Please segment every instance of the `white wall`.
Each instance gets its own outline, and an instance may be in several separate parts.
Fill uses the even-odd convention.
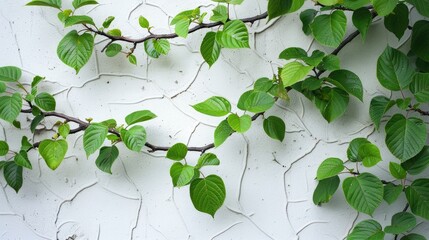
[[[121,147],[120,159],[113,165],[113,175],[104,174],[95,167],[95,155],[87,159],[82,148],[82,139],[80,135],[70,137],[71,148],[61,166],[52,172],[34,150],[30,155],[34,170],[24,170],[24,185],[18,194],[8,187],[1,176],[0,207],[0,239],[66,239],[74,235],[79,239],[257,239],[343,239],[356,221],[368,218],[364,213],[359,215],[345,203],[342,191],[338,191],[331,203],[318,207],[312,204],[312,193],[316,185],[315,173],[319,163],[329,156],[344,157],[348,142],[356,137],[367,137],[381,148],[385,161],[372,170],[389,179],[386,168],[388,162],[393,159],[384,144],[384,132],[375,132],[368,115],[369,99],[378,94],[390,94],[380,87],[375,77],[375,62],[387,43],[395,47],[400,45],[392,34],[386,33],[380,21],[372,27],[365,44],[358,38],[341,52],[342,67],[356,72],[361,78],[365,87],[363,104],[352,98],[346,116],[328,125],[318,111],[308,100],[296,93],[291,93],[292,100],[288,103],[280,102],[268,113],[283,117],[287,124],[287,136],[282,144],[269,139],[262,130],[261,118],[256,121],[249,132],[243,135],[235,134],[221,147],[213,151],[221,159],[221,165],[205,172],[214,172],[224,179],[227,189],[227,200],[214,219],[195,210],[190,200],[188,187],[173,189],[169,174],[171,161],[164,158],[162,152],[154,154],[135,154]],[[24,68],[24,78],[28,83],[34,74],[47,76],[42,88],[56,94],[58,111],[71,114],[80,118],[92,117],[96,121],[112,118],[122,121],[124,116],[133,111],[147,108],[157,114],[158,118],[145,124],[149,142],[168,146],[178,142],[186,142],[195,147],[212,142],[213,129],[221,119],[203,116],[188,106],[214,95],[221,95],[236,103],[240,95],[259,77],[271,76],[282,63],[277,57],[282,50],[291,46],[332,51],[314,43],[302,33],[298,14],[292,14],[266,25],[265,20],[251,27],[251,49],[237,50],[223,50],[219,60],[210,70],[199,54],[199,46],[205,31],[191,34],[188,39],[174,39],[170,54],[157,60],[147,59],[140,45],[137,51],[138,66],[132,66],[122,57],[108,58],[100,51],[106,42],[99,42],[90,61],[77,76],[56,57],[56,45],[66,33],[56,17],[56,11],[48,8],[24,7],[25,1],[0,0],[0,66],[15,65]],[[100,0],[101,5],[95,8],[88,7],[84,9],[100,24],[109,14],[118,17],[113,26],[121,28],[124,35],[136,37],[146,34],[138,26],[138,16],[145,15],[159,33],[170,32],[168,20],[178,12],[201,5],[210,8],[214,5],[208,0],[130,0],[124,1]],[[265,11],[266,0],[246,0],[243,5],[234,8],[233,17],[249,17]],[[3,128],[0,139],[7,138],[13,147],[18,148],[21,136],[29,133],[29,121],[22,115],[23,130],[18,131],[1,121]],[[404,198],[392,206],[383,205],[375,214],[375,218],[386,225],[394,213],[401,211],[404,205]],[[419,224],[417,230],[429,237],[429,224]],[[66,6],[72,1],[64,0]]]

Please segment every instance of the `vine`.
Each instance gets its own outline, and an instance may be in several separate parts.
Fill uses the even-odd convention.
[[[310,54],[303,49],[294,47],[285,49],[278,56],[286,62],[273,77],[264,77],[255,81],[252,89],[242,94],[236,106],[232,107],[230,101],[220,96],[214,96],[192,106],[197,111],[206,115],[224,118],[215,129],[213,143],[198,147],[177,143],[172,146],[157,146],[147,141],[146,130],[141,124],[157,117],[149,110],[134,111],[125,117],[125,124],[119,124],[114,118],[95,123],[92,118],[84,120],[55,111],[56,105],[55,98],[47,92],[38,93],[38,85],[44,78],[36,75],[29,87],[21,82],[21,70],[15,66],[0,67],[0,118],[20,128],[18,117],[20,113],[33,115],[30,130],[34,135],[37,127],[47,117],[60,119],[53,127],[56,132],[51,138],[31,143],[28,137],[23,137],[19,150],[10,150],[7,141],[0,141],[0,156],[6,156],[6,161],[0,161],[7,184],[18,192],[23,183],[23,168],[33,169],[26,152],[36,149],[52,171],[59,167],[68,152],[67,135],[83,132],[83,144],[87,157],[97,152],[96,165],[102,172],[111,173],[111,168],[120,153],[117,145],[122,143],[131,151],[140,152],[144,149],[149,152],[164,151],[168,159],[174,161],[170,169],[173,186],[180,187],[190,185],[190,197],[195,208],[214,217],[216,211],[223,205],[226,195],[223,179],[216,175],[205,176],[202,172],[203,167],[220,165],[220,160],[210,150],[223,144],[232,133],[246,133],[257,118],[263,117],[263,130],[272,139],[281,141],[285,139],[286,125],[281,118],[264,114],[277,101],[289,101],[288,91],[298,91],[312,102],[329,123],[344,115],[351,95],[363,102],[363,87],[360,79],[355,73],[342,68],[338,53],[354,39],[360,35],[365,40],[368,30],[377,17],[384,18],[384,27],[400,40],[406,31],[411,31],[411,50],[409,56],[388,45],[377,62],[377,77],[382,87],[400,94],[399,98],[380,96],[372,98],[369,113],[376,129],[380,127],[383,117],[394,106],[406,113],[397,113],[389,118],[385,127],[387,148],[402,163],[390,162],[389,169],[395,181],[381,180],[371,173],[358,171],[361,165],[368,169],[383,160],[378,147],[366,139],[358,138],[351,142],[347,151],[347,162],[337,158],[329,158],[322,162],[317,172],[318,185],[314,192],[313,201],[317,206],[330,201],[340,184],[339,174],[353,175],[343,180],[343,189],[347,202],[358,211],[371,216],[383,199],[391,205],[404,191],[408,202],[404,209],[392,217],[392,225],[382,228],[378,222],[372,219],[360,222],[349,235],[347,239],[383,239],[386,233],[393,234],[396,240],[402,233],[402,240],[426,239],[416,233],[408,234],[417,224],[415,215],[429,220],[429,179],[406,180],[408,175],[421,174],[429,164],[429,148],[426,144],[427,134],[426,123],[419,117],[409,117],[409,112],[425,116],[429,115],[420,105],[429,101],[429,21],[421,20],[410,26],[409,7],[415,8],[422,16],[429,17],[429,3],[425,0],[390,1],[380,0],[321,0],[315,1],[315,7],[301,12],[302,30],[307,35],[312,35],[319,44],[335,49],[330,54],[316,49]],[[76,10],[88,5],[99,4],[93,0],[72,0],[73,9],[63,9],[61,0],[33,0],[26,5],[51,7],[59,10],[58,19],[67,27],[81,27],[67,33],[58,45],[57,55],[64,63],[79,72],[89,60],[94,48],[94,39],[99,36],[109,41],[101,50],[110,58],[122,53],[133,64],[137,64],[137,57],[133,54],[139,44],[143,44],[146,54],[154,59],[168,54],[170,47],[168,39],[186,36],[202,29],[212,29],[203,38],[200,49],[202,56],[210,67],[218,60],[222,48],[249,48],[249,34],[246,24],[266,19],[270,20],[300,10],[305,0],[268,0],[267,12],[255,16],[241,19],[230,19],[229,8],[231,4],[240,5],[244,0],[212,0],[219,4],[212,9],[211,22],[205,22],[208,12],[201,12],[200,7],[180,12],[169,23],[174,27],[174,33],[154,34],[149,20],[140,15],[139,24],[148,34],[141,38],[126,38],[118,28],[110,28],[115,18],[110,15],[99,27],[90,16],[76,14]],[[347,17],[345,12],[350,12],[353,25],[358,29],[346,37]],[[188,151],[202,153],[194,167],[186,159]],[[127,52],[120,43],[131,45]],[[405,97],[407,89],[413,97]],[[14,90],[16,85],[21,91]],[[106,139],[111,144],[105,145]]]

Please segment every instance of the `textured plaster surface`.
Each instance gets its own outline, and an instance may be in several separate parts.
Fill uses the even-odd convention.
[[[336,192],[331,203],[318,207],[312,204],[312,193],[316,185],[315,174],[319,163],[329,156],[345,157],[346,146],[354,137],[367,137],[380,146],[385,162],[371,170],[388,179],[387,162],[393,159],[384,144],[384,133],[375,131],[367,113],[370,99],[377,94],[389,94],[380,87],[375,77],[375,62],[387,43],[396,47],[403,44],[387,33],[379,22],[372,27],[365,45],[358,37],[341,52],[342,67],[356,72],[365,84],[364,104],[352,98],[346,116],[328,125],[313,105],[297,93],[291,93],[291,101],[287,103],[279,102],[266,114],[281,116],[287,123],[286,139],[282,144],[269,139],[263,132],[261,118],[254,122],[251,130],[243,135],[234,134],[223,146],[213,150],[221,160],[221,166],[207,169],[205,174],[216,173],[224,179],[227,190],[227,200],[214,219],[195,210],[190,200],[188,187],[173,189],[169,174],[170,161],[164,158],[164,152],[135,154],[122,147],[120,157],[113,167],[113,175],[108,175],[98,170],[94,163],[95,155],[87,159],[83,151],[81,134],[70,136],[71,148],[61,166],[52,172],[34,150],[30,155],[34,170],[24,170],[24,185],[17,195],[0,177],[0,239],[95,239],[107,240],[130,239],[194,240],[205,239],[275,239],[332,240],[343,239],[356,221],[368,218],[364,213],[359,215],[346,204],[341,191]],[[82,119],[90,117],[97,121],[113,118],[120,120],[130,112],[147,108],[158,114],[158,119],[145,123],[150,143],[169,146],[177,142],[186,142],[193,146],[200,146],[212,142],[214,128],[221,120],[197,113],[189,106],[213,95],[221,95],[236,103],[240,94],[248,89],[258,77],[271,76],[282,63],[277,57],[284,48],[294,46],[310,50],[317,48],[328,52],[332,50],[319,46],[302,33],[298,14],[292,14],[269,23],[262,21],[250,26],[251,48],[242,50],[223,50],[218,62],[210,69],[199,54],[199,45],[206,30],[193,33],[186,39],[173,39],[170,55],[156,60],[148,59],[139,45],[137,50],[138,66],[132,66],[123,57],[109,58],[100,52],[106,42],[98,42],[92,58],[77,76],[56,57],[56,45],[67,32],[59,23],[54,9],[23,6],[25,1],[0,0],[0,42],[2,47],[0,65],[15,65],[24,69],[24,78],[28,82],[35,73],[47,77],[42,89],[56,94],[57,111],[71,114]],[[136,37],[146,34],[138,25],[138,16],[143,15],[156,27],[153,31],[157,33],[171,32],[168,21],[180,11],[200,6],[205,10],[215,5],[210,0],[131,0],[123,1],[101,0],[98,7],[87,7],[79,11],[90,14],[99,24],[109,15],[117,16],[113,26],[121,28],[124,35]],[[246,0],[242,6],[232,7],[232,17],[250,17],[266,10],[265,0]],[[24,115],[21,119],[24,130],[16,130],[3,122],[0,138],[8,140],[13,147],[18,147],[22,135],[28,133],[29,121]],[[386,226],[392,215],[404,207],[404,198],[391,206],[384,204],[373,216]],[[418,224],[417,231],[429,236],[429,224]],[[194,162],[198,155],[191,154],[189,161]],[[55,120],[48,120],[45,125],[50,126]],[[65,5],[69,6],[71,1],[65,0]]]

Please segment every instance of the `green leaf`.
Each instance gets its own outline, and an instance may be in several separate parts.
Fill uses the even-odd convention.
[[[35,97],[35,102],[38,106],[39,107],[46,111],[54,111],[56,107],[56,102],[54,98],[51,94],[44,92],[39,94]]]
[[[378,162],[382,161],[381,155],[379,150],[377,146],[371,143],[365,143],[360,146],[358,150],[358,158],[362,160],[363,165],[366,167],[371,167],[375,166]]]
[[[301,9],[301,8],[303,5],[305,1],[306,0],[292,0],[292,5],[289,10],[288,13],[296,12],[297,10]]]
[[[122,35],[122,33],[120,29],[112,29],[108,31],[107,34],[114,37],[121,37]]]
[[[145,17],[141,16],[139,18],[139,25],[143,28],[148,29],[150,27],[150,23],[149,22]]]
[[[296,47],[291,47],[282,51],[279,56],[280,59],[290,60],[291,59],[303,59],[308,57],[307,53],[304,49]]]
[[[256,80],[254,84],[254,91],[258,91],[267,92],[274,86],[274,84],[272,80],[267,78],[261,78],[257,80]]]
[[[104,28],[109,28],[111,24],[115,19],[115,18],[114,16],[110,16],[106,18],[102,25],[103,25]]]
[[[8,162],[4,165],[3,174],[4,172],[4,177],[8,185],[11,187],[18,193],[19,189],[21,188],[23,183],[23,179],[22,175],[23,169],[20,165],[19,167],[15,162]]]
[[[407,56],[403,53],[396,49],[387,46],[383,53],[379,58],[377,64],[377,77],[382,86],[390,90],[397,91],[404,89],[410,84],[413,78],[414,71],[411,65]]]
[[[224,26],[222,31],[218,31],[216,34],[216,40],[222,47],[229,48],[249,48],[249,40],[248,31],[246,25],[240,20],[234,20],[227,22]]]
[[[284,121],[280,118],[275,116],[271,116],[265,119],[264,118],[263,127],[265,132],[268,136],[281,142],[283,141],[285,136],[286,128]]]
[[[181,143],[176,143],[176,144],[169,148],[169,149],[167,152],[167,153],[166,157],[172,160],[179,161],[185,158],[187,154],[188,150],[187,146],[185,144]]]
[[[0,81],[5,82],[17,82],[21,77],[22,73],[21,69],[13,66],[6,66],[4,67],[0,67]]]
[[[347,108],[349,100],[349,96],[346,92],[339,88],[332,88],[326,87],[322,89],[322,92],[323,100],[320,105],[321,106],[318,106],[321,112],[323,117],[329,122],[333,121],[344,114]]]
[[[407,174],[405,170],[404,170],[400,164],[394,162],[390,162],[389,165],[389,170],[392,176],[396,178],[397,179],[405,179]]]
[[[347,8],[349,8],[353,10],[356,10],[369,4],[370,2],[370,0],[344,0],[343,5]]]
[[[105,52],[108,57],[113,57],[117,55],[117,54],[121,52],[122,48],[123,47],[119,44],[113,43],[111,44],[106,48],[106,52]]]
[[[155,49],[154,44],[157,41],[153,39],[152,39],[144,42],[145,51],[147,55],[153,58],[160,58],[158,57],[162,54]]]
[[[371,119],[374,123],[376,129],[379,129],[380,124],[381,120],[384,115],[391,107],[395,105],[395,101],[389,99],[383,96],[375,96],[371,101],[370,105],[369,112]]]
[[[179,20],[175,25],[175,33],[179,36],[185,38],[187,37],[189,29],[190,23],[190,19],[187,19],[186,18]]]
[[[407,0],[407,1],[415,6],[417,10],[422,16],[429,17],[429,1],[427,0]]]
[[[401,165],[408,173],[412,175],[416,175],[422,173],[429,165],[429,146],[424,146],[422,150],[415,156],[408,160],[402,163]]]
[[[228,17],[228,9],[226,6],[222,5],[218,5],[211,11],[213,11],[213,15],[210,17],[210,21],[217,22],[221,22],[225,23],[227,21]]]
[[[252,120],[250,116],[246,114],[242,116],[241,117],[236,114],[230,114],[227,119],[228,123],[234,131],[235,131],[239,133],[243,133],[249,130],[251,126]]]
[[[317,180],[321,180],[329,178],[336,176],[343,171],[345,167],[344,168],[343,162],[341,159],[335,158],[328,158],[321,163],[317,171]]]
[[[384,192],[383,199],[389,204],[391,204],[395,202],[402,192],[403,190],[401,185],[395,185],[391,183],[389,183],[384,186]]]
[[[23,136],[21,140],[21,150],[26,151],[27,151],[33,148],[33,145],[31,144],[26,136]]]
[[[66,139],[70,132],[70,126],[67,122],[66,124],[61,124],[58,128],[59,135],[65,139]]]
[[[309,73],[313,68],[312,66],[306,66],[299,62],[294,61],[287,64],[282,68],[281,73],[281,78],[285,87],[290,86],[298,82],[303,80]]]
[[[87,157],[88,157],[96,151],[102,146],[104,142],[108,132],[108,127],[100,123],[93,123],[89,125],[89,126],[85,131],[83,137],[83,144]]]
[[[121,132],[121,136],[123,141],[127,148],[131,150],[139,153],[144,146],[146,142],[146,131],[144,127],[143,126],[135,125],[128,130],[124,130],[124,128]]]
[[[412,212],[416,215],[426,219],[427,220],[429,220],[429,179],[417,179],[408,187],[405,190],[406,197],[410,206]]]
[[[292,4],[293,0],[269,0],[268,3],[268,14],[269,20],[283,15],[289,12],[289,11],[292,6]]]
[[[310,25],[312,23],[318,12],[314,9],[308,9],[300,13],[300,19],[303,25],[302,27],[302,31],[307,35],[310,35],[312,31]]]
[[[73,0],[72,4],[75,9],[77,9],[84,6],[89,5],[98,4],[98,2],[93,0]]]
[[[394,10],[394,11],[385,17],[384,22],[386,29],[395,34],[395,36],[399,39],[397,40],[401,39],[409,25],[409,12],[408,8],[405,4],[401,3],[399,3]]]
[[[67,27],[68,27],[79,24],[88,24],[96,26],[95,25],[95,23],[94,23],[92,18],[88,16],[82,15],[74,15],[66,18],[64,22],[66,28]]]
[[[223,180],[219,177],[215,175],[211,175],[204,178],[198,178],[191,182],[190,189],[190,194],[192,202],[195,208],[199,211],[210,214],[213,218],[217,211],[222,205],[224,201],[226,196],[226,192]]]
[[[337,190],[339,186],[340,182],[340,180],[338,176],[334,176],[329,178],[321,180],[320,180],[313,194],[313,203],[316,205],[322,205],[320,204],[325,203],[329,202],[332,197]]]
[[[346,33],[347,19],[343,11],[335,11],[331,14],[319,15],[314,20],[310,27],[316,40],[321,44],[330,47],[334,48],[339,46],[343,39]]]
[[[367,214],[372,215],[375,210],[381,203],[383,199],[383,194],[384,192],[383,185],[379,179],[375,176],[369,173],[363,173],[356,177],[350,177],[344,180],[343,185],[343,189],[347,202],[356,210]]]
[[[34,0],[26,4],[28,6],[42,6],[51,7],[59,9],[61,9],[62,2],[60,1],[62,0]]]
[[[227,121],[228,120],[223,120],[216,128],[214,134],[214,143],[215,147],[219,147],[234,131],[230,126]]]
[[[119,155],[119,151],[117,147],[113,146],[109,147],[105,146],[100,149],[99,155],[96,160],[96,166],[102,171],[107,173],[112,174],[111,168],[114,162],[117,158]]]
[[[128,125],[130,125],[141,122],[147,121],[153,119],[157,117],[155,114],[148,110],[140,110],[142,111],[137,111],[130,114],[125,117],[125,120]]]
[[[417,101],[424,103],[425,102],[429,102],[429,73],[416,73],[413,78],[413,80],[411,84],[410,85],[410,90],[414,95]]]
[[[187,165],[184,165],[178,161],[171,166],[170,171],[170,175],[172,179],[173,185],[175,187],[180,187],[185,186],[190,183],[194,176],[195,172],[195,168],[191,166]]]
[[[419,21],[418,21],[413,25],[411,43],[411,51],[415,54],[420,58],[427,62],[429,62],[429,46],[426,44],[429,40],[429,21],[423,20]]]
[[[205,101],[192,106],[195,110],[199,112],[207,115],[214,116],[218,117],[227,115],[231,110],[231,106],[230,102],[226,99],[222,97],[216,96],[215,96],[205,100]]]
[[[248,95],[244,97],[243,102],[242,110],[251,111],[249,112],[257,113],[264,112],[269,109],[273,106],[275,102],[273,97],[267,93],[263,92],[255,91],[251,91]]]
[[[372,21],[372,15],[370,11],[367,8],[363,7],[359,9],[358,9],[353,12],[352,21],[354,25],[359,31],[361,35],[363,42],[366,38],[366,36],[370,25]]]
[[[362,221],[356,225],[351,233],[347,236],[347,240],[384,240],[385,233],[382,231],[382,227],[377,221],[370,219],[371,220],[366,220]]]
[[[196,14],[194,14],[195,9],[190,9],[192,10],[186,10],[177,14],[172,20],[171,19],[170,25],[174,25],[178,22],[183,19],[190,19],[196,17]],[[198,10],[196,11],[199,11],[199,8],[197,8]]]
[[[328,81],[336,86],[340,88],[359,99],[359,100],[363,101],[363,88],[362,83],[359,77],[354,73],[350,71],[346,70],[337,70],[330,73]]]
[[[19,93],[15,93],[11,96],[1,96],[0,99],[0,118],[11,123],[17,118],[21,110],[22,106],[22,101],[21,96]]]
[[[412,233],[413,234],[409,234],[402,237],[401,240],[428,240],[423,236],[418,234]]]
[[[375,9],[379,16],[385,16],[391,13],[392,13],[399,1],[400,0],[388,0],[390,1],[382,0],[371,0],[372,3]]]
[[[157,40],[153,40],[153,47],[156,51],[158,54],[167,55],[170,50],[170,44],[168,40],[164,39],[159,39]]]
[[[217,41],[216,40],[216,33],[214,32],[208,32],[205,36],[201,44],[200,50],[201,54],[206,62],[211,66],[216,62],[220,55],[221,47]]]
[[[406,119],[403,115],[399,114],[395,114],[387,123],[385,129],[386,133],[386,137],[385,141],[387,146],[392,154],[398,158],[403,161],[407,160],[413,157],[419,153],[425,145],[426,141],[426,126],[424,122],[420,119],[414,117]]]
[[[0,156],[5,156],[9,151],[9,147],[8,143],[4,141],[0,141]]]
[[[37,87],[37,86],[41,81],[45,80],[45,77],[37,76],[35,76],[32,81],[31,86],[33,88]]]
[[[83,66],[88,62],[92,54],[93,49],[94,45],[94,37],[88,33],[84,33],[80,36],[77,31],[73,30],[66,35],[60,42],[57,49],[57,54],[60,59],[67,65],[75,69],[77,74]]]
[[[39,147],[39,152],[42,157],[45,161],[47,165],[50,169],[54,170],[60,165],[64,158],[66,154],[68,149],[68,145],[66,141],[63,139],[59,140],[55,140],[48,139],[41,141]]]
[[[128,56],[128,59],[131,64],[136,65],[137,65],[137,60],[135,55],[132,54]]]
[[[32,165],[28,158],[27,152],[22,150],[20,152],[16,154],[14,158],[14,162],[19,166],[24,167],[30,169],[32,169]]]
[[[211,153],[203,153],[198,160],[198,162],[196,166],[195,167],[196,169],[200,169],[201,167],[208,166],[216,166],[220,164],[220,161],[215,154]]]
[[[322,60],[322,62],[318,65],[318,69],[326,70],[331,71],[339,70],[341,66],[340,65],[340,60],[338,56],[330,54],[330,55],[325,56]]]
[[[30,129],[32,133],[34,133],[36,129],[40,122],[44,119],[44,115],[37,115],[32,121],[30,125]]]
[[[352,162],[361,162],[362,160],[359,155],[359,150],[363,145],[367,144],[371,144],[371,142],[364,138],[356,138],[351,141],[347,150],[347,155],[348,159]]]
[[[395,234],[399,234],[412,230],[416,225],[417,224],[416,219],[414,215],[408,212],[400,212],[392,216],[392,221],[390,226],[386,226],[384,230],[387,233]]]

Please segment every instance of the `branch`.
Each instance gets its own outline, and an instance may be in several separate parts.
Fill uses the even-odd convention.
[[[429,111],[425,111],[419,108],[416,108],[411,105],[409,105],[409,107],[408,111],[413,111],[418,113],[423,116],[429,116]]]

